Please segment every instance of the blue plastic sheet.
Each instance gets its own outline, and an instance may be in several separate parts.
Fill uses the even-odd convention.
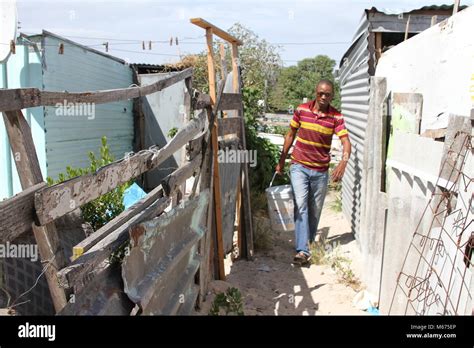
[[[367,312],[373,315],[379,315],[379,309],[375,307],[369,307],[367,310]]]
[[[146,196],[146,192],[138,185],[134,182],[130,187],[125,190],[123,198],[123,203],[125,207],[125,210],[132,206],[134,204],[141,199]]]

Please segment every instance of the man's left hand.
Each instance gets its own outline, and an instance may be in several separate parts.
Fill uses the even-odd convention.
[[[339,182],[342,178],[344,174],[347,163],[346,161],[343,161],[338,164],[338,165],[334,170],[331,175],[332,180],[335,182]]]

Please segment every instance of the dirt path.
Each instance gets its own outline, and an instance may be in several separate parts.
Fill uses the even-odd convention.
[[[245,315],[363,315],[367,313],[352,306],[352,301],[357,291],[341,282],[341,276],[334,271],[329,265],[312,265],[308,267],[295,267],[291,263],[294,252],[294,232],[280,233],[271,232],[271,247],[265,251],[257,251],[253,261],[247,261],[243,260],[232,263],[231,259],[226,259],[226,282],[219,281],[211,283],[211,295],[202,308],[201,314],[207,314],[215,293],[223,292],[230,286],[238,288],[242,293]],[[335,246],[339,241],[340,245],[336,254],[351,260],[350,267],[356,277],[360,279],[360,255],[355,242],[350,231],[350,226],[341,213],[334,212],[330,207],[334,199],[334,194],[330,193],[327,197],[320,224],[320,231],[327,235],[327,244]]]

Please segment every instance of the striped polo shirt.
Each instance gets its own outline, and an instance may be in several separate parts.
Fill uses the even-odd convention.
[[[296,141],[291,158],[293,163],[298,163],[303,165],[308,168],[321,172],[325,172],[329,169],[330,157],[330,151],[333,134],[335,134],[341,139],[349,135],[344,122],[342,114],[330,105],[327,115],[321,112],[315,113],[312,111],[316,100],[312,101],[301,105],[295,110],[293,118],[290,123],[291,128],[298,130]]]

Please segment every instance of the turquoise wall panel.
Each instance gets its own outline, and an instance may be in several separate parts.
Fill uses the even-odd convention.
[[[87,155],[90,150],[97,154],[100,147],[102,136],[106,136],[111,150],[116,159],[122,158],[126,152],[132,151],[133,145],[133,102],[128,100],[119,102],[94,105],[87,105],[68,107],[68,101],[63,102],[62,106],[45,108],[46,147],[48,176],[56,178],[58,174],[65,171],[66,166],[79,167],[87,167],[89,162]],[[43,78],[45,91],[63,91],[76,92],[123,88],[129,87],[133,82],[133,76],[131,68],[122,62],[53,36],[45,34],[44,39],[44,47]],[[64,43],[64,54],[58,54],[59,43]]]

